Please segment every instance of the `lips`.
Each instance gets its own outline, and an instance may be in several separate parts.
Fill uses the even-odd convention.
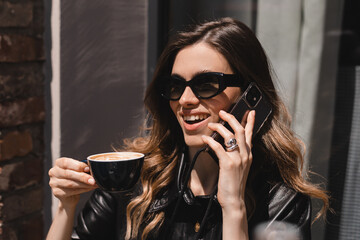
[[[208,119],[210,115],[208,114],[192,114],[190,115],[184,115],[182,116],[183,120],[183,124],[186,131],[197,131],[201,129],[206,126],[207,126]]]
[[[204,114],[201,114],[197,115],[189,115],[183,116],[184,121],[190,124],[195,123],[202,121],[208,117],[208,115]]]

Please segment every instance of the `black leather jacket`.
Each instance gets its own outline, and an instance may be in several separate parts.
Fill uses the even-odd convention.
[[[265,222],[269,225],[276,221],[283,221],[294,224],[297,226],[304,240],[311,239],[310,227],[311,215],[311,202],[309,197],[295,191],[281,182],[274,184],[269,183],[264,179],[257,184],[255,197],[256,205],[254,213],[248,218],[249,236],[252,240],[253,229],[259,224]],[[126,228],[126,207],[131,199],[142,191],[139,183],[134,191],[128,194],[120,193],[107,193],[99,189],[95,190],[93,194],[78,217],[78,224],[73,233],[72,239],[124,239]],[[148,239],[170,239],[193,240],[196,234],[196,226],[201,220],[204,214],[209,201],[209,196],[198,196],[194,197],[190,190],[186,191],[182,197],[181,204],[169,232],[172,235],[164,236],[164,229],[169,221],[173,212],[176,200],[179,198],[179,179],[160,197],[153,202],[148,210],[150,212],[165,211],[165,221],[157,236],[153,236]],[[214,201],[201,239],[208,240],[218,240],[222,239],[222,216],[220,204],[215,200],[210,201]],[[182,168],[180,165],[178,175],[181,175]]]

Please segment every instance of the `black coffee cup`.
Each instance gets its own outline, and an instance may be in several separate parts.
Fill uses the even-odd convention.
[[[87,158],[88,164],[90,168],[91,173],[95,180],[98,186],[103,190],[111,192],[120,192],[129,190],[134,187],[137,182],[139,178],[144,159],[144,154],[135,152],[110,152],[108,153],[103,153],[92,155]]]

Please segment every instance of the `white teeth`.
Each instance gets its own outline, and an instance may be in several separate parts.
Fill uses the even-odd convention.
[[[184,116],[184,120],[186,121],[190,121],[203,120],[207,118],[207,115],[203,114],[199,115],[190,115]]]

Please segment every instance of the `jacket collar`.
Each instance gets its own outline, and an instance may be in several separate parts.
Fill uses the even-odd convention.
[[[170,203],[179,197],[181,190],[181,189],[184,185],[183,179],[185,178],[185,173],[187,172],[188,164],[188,160],[187,162],[188,156],[187,151],[183,151],[180,157],[180,162],[177,167],[178,169],[176,177],[176,179],[163,194],[156,198],[150,206],[148,212],[153,213],[151,212],[156,212],[162,210],[167,207]],[[192,192],[189,188],[186,188],[182,197],[183,197],[185,202],[190,205],[193,205],[195,201],[195,198]]]

